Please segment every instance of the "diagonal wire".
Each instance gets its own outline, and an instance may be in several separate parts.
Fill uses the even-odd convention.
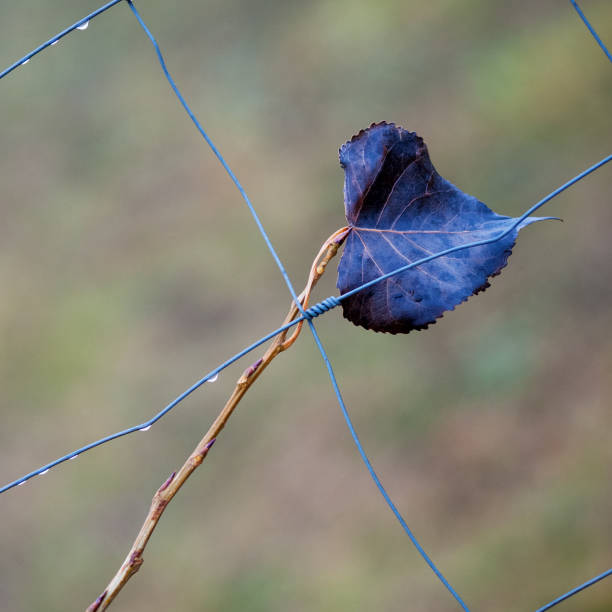
[[[418,266],[453,252],[467,249],[482,245],[482,241],[458,246],[453,248],[416,261],[375,279],[340,296],[332,296],[310,307],[299,317],[267,334],[218,366],[192,385],[158,413],[149,420],[91,443],[33,471],[26,475],[0,488],[0,494],[22,483],[75,456],[120,437],[147,428],[159,420],[183,400],[206,382],[213,378],[230,365],[273,337],[303,321],[316,317],[340,305],[344,299],[393,275]],[[612,155],[609,155],[552,192],[533,206],[527,212],[536,210],[565,190],[612,160]],[[515,220],[515,223],[506,231],[487,242],[494,242],[500,239],[509,231],[524,220],[525,214]]]
[[[535,611],[538,612],[545,612],[558,604],[568,599],[574,595],[591,586],[605,578],[612,575],[612,568],[578,586]]]
[[[261,234],[283,277],[293,299],[299,309],[303,313],[302,309],[290,279],[259,218],[245,190],[224,158],[196,117],[180,92],[168,70],[159,45],[151,32],[145,23],[131,0],[126,1],[144,31],[154,47],[163,72],[170,85],[186,112],[229,176],[244,200]]]
[[[0,488],[0,494],[14,487],[22,485],[28,480],[36,476],[45,474],[50,469],[61,463],[75,458],[79,455],[113,440],[138,431],[146,431],[154,424],[206,382],[214,379],[224,369],[276,335],[298,323],[300,319],[296,319],[266,335],[233,356],[211,371],[184,391],[152,418],[144,422],[99,439],[65,455],[39,468]]]
[[[517,226],[538,209],[565,190],[599,168],[612,160],[612,154],[611,154],[573,178],[555,190],[535,204],[523,213],[520,217],[516,218],[515,222],[503,232],[492,238],[450,248],[407,265],[403,266],[376,278],[362,285],[343,294],[339,299],[343,299],[399,273],[443,256],[465,249],[490,244],[499,240],[515,230]]]
[[[577,0],[569,0],[582,20],[583,21],[595,40],[600,46],[607,57],[612,63],[612,55],[606,47],[586,17],[576,1]]]
[[[457,593],[428,556],[411,531],[403,518],[391,500],[374,471],[356,434],[345,407],[328,358],[318,336],[311,316],[305,312],[297,296],[286,271],[263,227],[254,208],[240,183],[222,156],[206,133],[180,93],[166,67],[160,48],[154,37],[145,24],[131,0],[127,0],[129,6],[154,46],[163,71],[172,88],[190,117],[229,175],[240,192],[248,207],[267,246],[278,266],[294,301],[301,314],[307,321],[321,355],[326,365],[345,418],[361,456],[377,486],[420,554],[456,600],[458,601],[465,611],[470,612]]]
[[[612,575],[612,567],[610,569],[589,580],[560,596],[537,610],[536,612],[544,612],[582,591],[603,579]],[[569,0],[582,20],[594,38],[610,61],[612,61],[612,56],[584,14],[575,0]],[[610,159],[608,158],[602,162],[604,163]]]
[[[24,56],[19,60],[11,65],[0,73],[0,80],[18,67],[28,61],[33,57],[62,38],[69,33],[88,22],[94,18],[117,4],[124,0],[112,0],[59,33],[29,53]]]
[[[364,449],[353,424],[343,399],[330,361],[312,321],[309,318],[308,323],[310,327],[316,344],[323,358],[335,394],[354,443],[371,477],[380,493],[416,549],[423,559],[465,612],[471,612],[463,600],[437,567],[418,540],[387,492],[374,469]]]
[[[138,431],[146,430],[190,394],[226,367],[278,333],[304,320],[308,323],[317,346],[323,358],[331,380],[333,388],[354,441],[367,468],[385,500],[423,558],[465,611],[467,607],[422,548],[388,495],[373,468],[359,440],[343,400],[330,362],[311,319],[339,305],[343,299],[393,275],[456,251],[492,243],[502,238],[513,230],[529,215],[564,190],[611,160],[612,156],[607,157],[566,183],[529,209],[504,232],[494,238],[454,247],[395,270],[354,289],[340,297],[331,297],[304,311],[298,300],[290,280],[263,227],[244,189],[214,144],[195,117],[176,86],[167,69],[158,44],[138,13],[131,0],[127,0],[128,4],[155,48],[163,71],[176,95],[195,125],[227,172],[244,199],[268,247],[280,270],[292,296],[301,313],[300,317],[260,339],[216,368],[189,388],[150,420],[102,439],[65,456],[43,467],[0,489],[0,493],[24,482],[33,476],[44,473],[57,464],[76,457],[81,453],[121,436]],[[80,20],[28,54],[1,73],[0,79],[17,67],[73,30],[121,1],[113,0],[107,4]],[[611,569],[570,591],[537,611],[542,612],[611,574]],[[570,1],[610,60],[610,54],[574,0]]]
[[[221,155],[196,119],[179,92],[166,67],[158,44],[138,13],[131,0],[126,0],[154,46],[163,70],[175,93],[201,133],[232,179],[243,197],[264,239],[282,274],[294,300],[302,315],[307,321],[314,339],[325,363],[338,401],[354,441],[363,461],[380,492],[420,554],[451,594],[465,611],[470,612],[458,594],[444,577],[426,553],[409,528],[399,511],[393,503],[373,469],[371,464],[356,433],[343,400],[330,362],[317,333],[310,313],[305,313],[298,299],[286,272],[267,235],[245,191]],[[475,242],[471,246],[478,246],[492,243],[510,233],[528,216],[562,191],[583,178],[589,171],[576,177],[528,210],[509,228],[498,236],[492,239]],[[439,257],[462,249],[454,248],[438,254]],[[391,275],[399,273],[401,269],[379,278],[374,282],[379,282]],[[374,283],[369,283],[357,289],[361,290]],[[599,163],[598,168],[610,159]],[[427,259],[420,263],[426,263]]]

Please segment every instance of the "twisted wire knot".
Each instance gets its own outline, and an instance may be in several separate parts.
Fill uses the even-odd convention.
[[[331,296],[312,306],[303,312],[307,319],[311,319],[316,317],[340,305],[340,301],[336,296]]]

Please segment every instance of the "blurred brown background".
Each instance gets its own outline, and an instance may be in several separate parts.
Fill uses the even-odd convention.
[[[127,6],[118,5],[0,82],[2,149],[0,219],[0,481],[4,483],[94,439],[145,420],[207,371],[282,322],[288,303],[287,290],[240,196],[188,119],[164,79],[153,50]],[[372,121],[391,120],[424,136],[439,173],[502,214],[515,215],[610,152],[612,68],[567,1],[466,2],[186,0],[138,3],[180,88],[248,191],[296,286],[302,286],[312,258],[325,238],[344,223],[338,146]],[[364,331],[343,320],[339,308],[316,321],[356,425],[379,475],[425,547],[474,611],[530,611],[612,565],[611,425],[612,312],[610,164],[555,200],[542,211],[565,219],[524,229],[508,267],[487,292],[448,314],[428,331],[393,337]],[[459,609],[412,547],[370,481],[347,432],[320,357],[307,331],[292,350],[276,361],[248,395],[207,460],[168,509],[145,554],[145,564],[112,609],[229,612],[443,611]],[[4,612],[81,610],[98,595],[123,559],[158,485],[182,463],[221,406],[239,373],[260,355],[256,352],[207,385],[149,431],[118,440],[0,497],[0,609]],[[98,5],[94,0],[1,4],[0,64],[3,68]],[[563,611],[600,612],[612,610],[612,578],[563,605]],[[612,47],[612,2],[584,0],[581,6],[608,45]],[[334,265],[317,292],[317,300],[336,293]]]

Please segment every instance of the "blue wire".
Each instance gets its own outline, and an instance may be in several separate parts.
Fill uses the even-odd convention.
[[[154,46],[163,71],[176,95],[192,120],[227,172],[240,192],[248,207],[268,248],[276,262],[290,291],[292,297],[302,316],[306,319],[322,357],[326,364],[335,392],[356,445],[366,466],[380,491],[421,555],[439,578],[466,611],[470,612],[458,595],[427,555],[410,530],[399,512],[392,502],[374,471],[355,432],[343,402],[328,358],[320,341],[312,320],[312,315],[306,314],[297,296],[290,280],[247,195],[237,178],[231,170],[196,118],[179,91],[167,69],[159,46],[152,34],[147,27],[133,4],[132,0],[127,0],[128,4]]]
[[[69,33],[85,23],[91,20],[123,0],[112,0],[87,16],[78,21],[32,51],[10,66],[0,73],[0,80],[25,62]]]
[[[256,224],[288,287],[294,301],[303,314],[302,308],[288,275],[268,236],[247,194],[238,179],[229,166],[190,108],[177,87],[167,68],[159,46],[156,40],[148,28],[131,0],[127,0],[128,5],[136,17],[139,23],[154,47],[163,72],[171,87],[185,110],[199,132],[203,137],[237,188],[245,202]]]
[[[381,493],[407,533],[421,555],[441,581],[464,609],[468,610],[459,596],[426,554],[410,530],[399,512],[392,502],[373,470],[364,450],[355,434],[347,412],[342,400],[330,363],[320,342],[310,316],[306,315],[299,301],[283,265],[275,251],[246,193],[222,156],[210,139],[182,96],[167,69],[162,53],[156,40],[144,22],[133,4],[132,0],[126,0],[155,49],[162,69],[167,79],[182,105],[237,187],[246,203],[265,241],[283,276],[295,303],[303,316],[307,318],[309,326],[322,356],[327,366],[340,405],[356,445],[365,464]],[[503,237],[515,228],[524,219],[522,218],[498,237],[487,241],[481,241],[477,244],[487,244]],[[546,202],[542,201],[525,214],[525,218],[531,212]],[[461,249],[456,248],[448,250],[445,254]]]
[[[594,584],[599,581],[607,577],[612,575],[612,568],[608,570],[564,594],[537,610],[536,612],[544,612]],[[575,0],[570,0],[576,11],[596,41],[602,49],[612,63],[612,56],[591,25]],[[602,165],[611,159],[608,157],[598,165]]]
[[[535,611],[538,612],[544,612],[555,606],[565,600],[605,578],[612,575],[612,568],[575,588]]]
[[[439,257],[466,249],[493,243],[499,240],[511,232],[530,215],[549,201],[571,186],[599,168],[612,160],[612,154],[597,163],[570,180],[525,211],[507,230],[492,238],[453,247],[396,269],[343,294],[338,299],[342,300],[360,291],[397,274],[428,262]]]
[[[397,269],[337,297],[330,297],[305,311],[298,300],[290,280],[246,193],[220,153],[210,139],[181,95],[167,69],[157,42],[142,20],[131,0],[126,0],[153,44],[165,75],[184,108],[200,132],[236,185],[248,206],[267,245],[281,271],[294,300],[302,315],[295,320],[267,335],[241,351],[198,381],[180,395],[150,420],[100,439],[54,461],[1,488],[0,493],[17,486],[57,465],[114,439],[148,428],[160,419],[179,403],[208,380],[261,344],[301,321],[307,320],[315,341],[327,368],[331,381],[347,425],[363,461],[380,492],[421,556],[463,609],[469,612],[468,608],[457,593],[438,569],[413,534],[376,475],[356,433],[343,400],[329,360],[311,319],[339,305],[342,300],[389,277],[437,258],[465,249],[492,243],[502,238],[515,229],[525,218],[563,191],[612,159],[612,154],[561,186],[529,209],[505,231],[493,238],[458,246],[427,257]]]
[[[324,349],[313,322],[308,318],[308,323],[310,327],[316,344],[324,360],[332,385],[335,394],[354,443],[371,477],[386,503],[393,513],[418,552],[434,573],[455,599],[465,612],[470,612],[466,604],[437,567],[421,545],[390,497],[375,471],[363,447],[355,429],[343,399],[330,361]]]
[[[80,448],[59,458],[0,488],[0,494],[27,481],[33,477],[43,473],[55,466],[114,439],[148,428],[163,417],[178,404],[206,382],[220,373],[224,369],[262,344],[271,339],[283,331],[290,328],[298,323],[301,319],[297,319],[264,336],[229,359],[211,371],[178,396],[156,415],[147,421],[107,436]]]
[[[401,514],[391,499],[375,471],[363,447],[355,429],[343,399],[330,361],[322,344],[312,320],[308,317],[308,323],[316,343],[325,363],[336,397],[353,440],[364,463],[373,481],[400,524],[421,556],[441,582],[464,610],[470,612],[466,604],[437,567],[414,535]],[[518,218],[511,227],[494,238],[452,248],[395,270],[336,298],[329,298],[322,303],[311,308],[318,315],[337,305],[345,298],[393,275],[453,252],[498,241],[518,226],[522,221],[557,195],[612,159],[611,155],[573,178],[534,205]],[[569,597],[575,593],[571,592],[565,598]],[[587,588],[588,584],[581,588]]]
[[[596,41],[602,49],[610,61],[612,62],[612,54],[608,50],[594,29],[591,25],[582,11],[575,0],[569,0],[582,20]]]
[[[216,368],[181,394],[150,420],[135,426],[108,436],[68,454],[1,488],[0,493],[25,482],[38,474],[45,473],[51,468],[78,455],[119,437],[148,428],[208,380],[261,344],[302,321],[306,320],[326,366],[333,388],[354,442],[375,484],[421,556],[465,611],[469,612],[466,605],[438,569],[417,540],[387,493],[372,466],[357,435],[345,405],[329,359],[324,349],[313,322],[313,318],[339,305],[342,300],[391,276],[449,254],[465,249],[492,243],[512,232],[523,220],[554,197],[598,168],[612,160],[612,154],[575,177],[530,208],[505,231],[493,238],[454,247],[404,266],[360,286],[340,296],[328,298],[305,311],[299,301],[288,275],[243,187],[214,144],[196,118],[179,91],[167,69],[158,44],[136,9],[131,0],[126,0],[145,32],[153,44],[163,71],[174,92],[195,125],[236,186],[247,205],[267,246],[282,274],[294,301],[301,312],[301,316],[263,337]],[[26,61],[73,30],[121,1],[113,0],[77,22],[34,50],[0,74],[2,78]],[[536,612],[543,612],[611,574],[611,569],[563,595]],[[612,62],[612,57],[574,0],[570,1],[608,57]]]
[[[160,419],[179,403],[208,380],[218,374],[227,367],[273,337],[305,320],[314,318],[340,305],[342,300],[364,289],[393,275],[422,264],[452,252],[470,248],[483,244],[481,241],[458,246],[416,261],[362,285],[340,296],[332,296],[310,307],[300,316],[288,323],[267,334],[220,365],[191,386],[152,418],[140,424],[110,435],[88,445],[78,449],[0,488],[0,494],[22,483],[54,466],[67,460],[76,455],[133,432],[138,431],[153,424]],[[552,192],[533,206],[523,215],[517,219],[516,224],[520,223],[524,217],[556,196],[569,187],[612,160],[611,154]],[[493,242],[505,236],[506,232],[486,242]]]

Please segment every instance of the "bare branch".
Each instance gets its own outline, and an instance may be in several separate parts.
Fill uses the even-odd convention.
[[[165,509],[188,478],[203,461],[233,412],[244,395],[274,358],[293,344],[301,332],[303,322],[299,322],[290,338],[286,338],[288,330],[279,333],[261,358],[243,372],[225,405],[202,439],[180,469],[166,480],[155,493],[147,516],[125,560],[102,594],[87,608],[87,612],[99,612],[106,610],[125,584],[141,568],[144,550]],[[324,273],[327,265],[337,252],[347,235],[349,228],[342,228],[330,236],[322,246],[312,265],[306,287],[299,297],[300,303],[306,308],[313,288]],[[299,313],[299,309],[293,302],[283,323],[290,323]]]

